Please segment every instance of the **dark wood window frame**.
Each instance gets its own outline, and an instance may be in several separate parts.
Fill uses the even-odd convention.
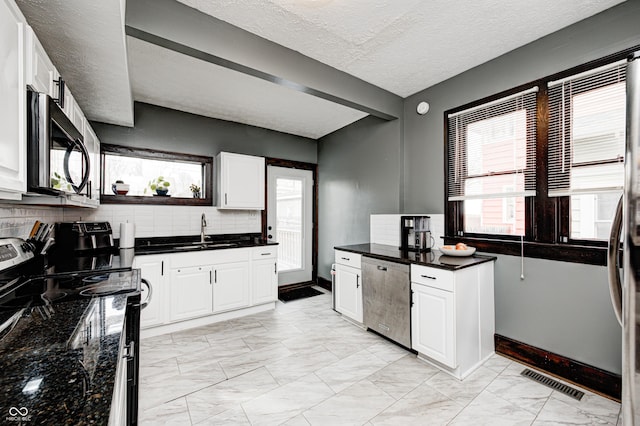
[[[522,252],[528,257],[597,265],[607,265],[607,241],[572,240],[562,241],[561,235],[568,235],[569,219],[569,197],[548,197],[548,166],[547,161],[549,146],[547,134],[549,122],[548,95],[547,82],[564,78],[624,59],[640,48],[639,45],[625,50],[516,87],[444,112],[445,192],[445,244],[464,242],[475,247],[480,251],[501,254],[520,256]],[[463,229],[464,214],[462,201],[448,201],[448,194],[448,115],[484,104],[525,90],[533,86],[538,86],[536,114],[536,197],[525,197],[525,236],[522,245],[519,236],[479,234],[457,236]]]
[[[159,160],[171,160],[187,162],[199,163],[203,165],[203,189],[204,198],[136,196],[127,195],[125,196],[119,196],[101,193],[101,204],[133,204],[156,205],[213,206],[213,158],[211,157],[139,148],[128,147],[108,144],[101,144],[101,188],[105,188],[104,175],[104,170],[105,154],[109,154],[125,156],[135,158]]]

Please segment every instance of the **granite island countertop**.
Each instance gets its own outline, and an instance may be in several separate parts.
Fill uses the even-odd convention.
[[[454,271],[487,262],[495,261],[498,257],[475,254],[471,256],[463,257],[448,256],[435,249],[425,253],[420,253],[409,251],[404,251],[395,246],[365,243],[359,244],[333,247],[335,249],[360,254],[365,256],[383,260],[405,264],[414,264],[450,270]]]
[[[86,297],[47,305],[10,310],[4,309],[0,314],[0,322],[12,325],[0,331],[0,365],[2,369],[0,380],[0,409],[3,417],[9,424],[86,425],[93,424],[106,425],[109,420],[121,337],[123,330],[128,294],[116,294],[103,296]]]

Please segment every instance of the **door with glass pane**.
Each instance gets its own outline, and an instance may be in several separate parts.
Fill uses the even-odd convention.
[[[267,173],[268,184],[267,189],[267,235],[269,240],[278,242],[278,259],[279,285],[312,281],[312,212],[313,176],[312,171],[273,166],[267,166]]]

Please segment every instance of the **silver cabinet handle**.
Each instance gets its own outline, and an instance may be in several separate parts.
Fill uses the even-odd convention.
[[[350,258],[342,257],[340,258],[343,260],[350,261]]]
[[[265,253],[261,253],[262,256],[271,255],[271,253],[269,252]]]
[[[278,262],[274,263],[274,274],[277,274],[278,270],[277,272],[277,263]]]
[[[210,271],[210,284],[212,284],[212,272],[210,269],[209,273]]]
[[[217,283],[217,270],[215,270],[214,273],[214,283]]]
[[[426,279],[436,280],[436,277],[434,277],[426,275],[421,275],[422,278],[428,278]]]
[[[359,280],[359,275],[356,275],[356,288],[359,288],[360,287]]]

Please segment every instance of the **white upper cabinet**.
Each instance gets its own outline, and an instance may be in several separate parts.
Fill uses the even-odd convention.
[[[55,67],[51,61],[31,27],[27,27],[27,50],[26,59],[27,65],[26,80],[26,84],[33,90],[41,93],[45,93],[53,98],[57,98],[57,86],[54,81],[57,74]]]
[[[219,208],[226,209],[264,210],[265,206],[265,158],[232,153],[222,152],[216,157],[217,195],[217,204]]]
[[[0,129],[0,153],[0,199],[7,199],[20,200],[22,192],[26,192],[26,96],[24,47],[26,22],[23,16],[13,1],[9,0],[0,0],[0,56],[1,60],[0,85]]]

